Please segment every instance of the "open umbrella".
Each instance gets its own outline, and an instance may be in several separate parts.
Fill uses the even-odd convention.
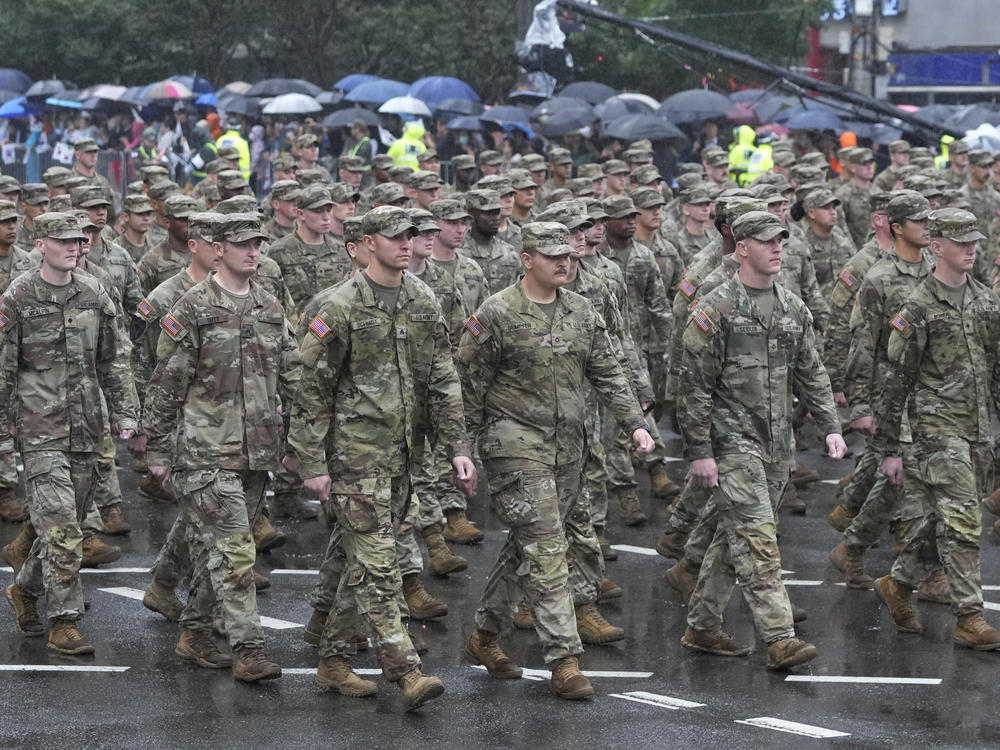
[[[919,109],[916,114],[917,117],[930,123],[943,128],[950,117],[960,108],[955,105],[947,104],[933,104]]]
[[[447,99],[465,99],[479,102],[480,98],[474,89],[462,80],[453,77],[443,76],[431,76],[415,80],[409,88],[409,95],[424,101],[429,107],[434,108],[438,103]]]
[[[32,83],[32,79],[24,72],[13,68],[0,68],[0,88],[22,93],[26,92]]]
[[[844,132],[847,128],[841,119],[834,112],[820,109],[813,109],[799,112],[784,120],[782,124],[790,130],[831,130],[835,132]]]
[[[848,130],[855,133],[858,137],[870,139],[875,143],[882,145],[887,145],[893,141],[902,138],[902,129],[894,128],[881,122],[877,123],[857,121],[845,121],[845,125]]]
[[[0,103],[2,103],[21,96],[21,93],[19,92],[6,89],[0,89]]]
[[[270,115],[277,114],[305,114],[318,112],[322,110],[322,106],[314,97],[299,93],[289,93],[275,97],[262,107],[262,113]]]
[[[409,90],[409,86],[402,82],[389,79],[378,79],[360,84],[344,97],[346,101],[373,104],[381,104],[395,97],[406,96]]]
[[[652,106],[641,99],[631,98],[625,95],[611,97],[595,106],[594,110],[601,120],[606,123],[631,114],[654,114],[659,105],[658,101],[652,100]]]
[[[440,102],[433,108],[436,113],[441,113],[461,115],[478,115],[484,111],[484,106],[478,101],[463,99],[449,98]]]
[[[180,82],[174,81],[168,79],[151,84],[144,88],[142,94],[143,98],[147,101],[151,101],[165,99],[181,99],[193,97],[193,92],[186,86]]]
[[[580,81],[571,83],[559,92],[559,96],[583,99],[591,104],[597,104],[607,99],[616,95],[617,91],[610,86],[602,83],[590,81]]]
[[[275,78],[261,80],[252,85],[245,95],[262,98],[275,97],[290,93],[299,93],[314,97],[321,93],[323,89],[317,85],[303,79]]]
[[[521,107],[509,105],[500,105],[486,109],[483,113],[479,115],[480,120],[501,123],[511,122],[528,123],[530,119],[528,112]]]
[[[174,81],[182,84],[188,88],[193,94],[201,94],[211,92],[215,89],[208,80],[196,76],[186,75],[172,75],[168,80]]]
[[[756,106],[748,102],[736,102],[729,111],[725,115],[726,119],[736,124],[759,125],[761,121],[756,111]]]
[[[837,111],[828,105],[812,100],[807,100],[789,108],[783,109],[771,118],[774,122],[785,123],[791,118],[803,113],[811,113],[821,112],[838,116]]]
[[[529,87],[520,87],[511,90],[507,96],[508,101],[515,102],[522,100],[527,107],[532,103],[540,101],[549,98],[549,95],[535,88]]]
[[[135,86],[127,89],[119,98],[120,101],[132,104],[140,105],[145,103],[142,93],[146,87],[142,86]]]
[[[642,139],[655,140],[660,140],[673,138],[686,139],[685,134],[675,125],[661,116],[649,114],[630,114],[608,123],[604,128],[604,133],[609,136],[629,141]]]
[[[85,89],[81,92],[79,98],[83,100],[94,98],[102,99],[110,101],[119,101],[122,96],[127,90],[125,86],[106,84],[96,84]]]
[[[343,77],[333,84],[332,88],[348,93],[360,84],[374,80],[379,80],[380,76],[370,74],[354,73]]]
[[[574,97],[560,95],[552,98],[537,105],[531,110],[530,115],[531,120],[544,121],[551,116],[557,113],[574,110],[583,110],[589,113],[593,111],[593,107],[586,101],[582,99]]]
[[[6,102],[0,106],[0,118],[5,119],[9,119],[42,114],[42,109],[39,105],[29,102],[23,95]]]
[[[84,103],[73,95],[81,93],[80,92],[66,91],[49,97],[44,100],[44,105],[55,107],[69,109],[84,109]]]
[[[658,111],[673,123],[693,123],[716,118],[724,117],[726,113],[732,106],[729,98],[720,93],[704,89],[691,89],[674,94],[663,101]]]
[[[984,123],[995,124],[1000,123],[1000,113],[986,105],[977,103],[965,106],[957,110],[947,119],[946,126],[950,129],[960,131],[974,130]]]
[[[59,95],[76,87],[73,84],[52,78],[54,79],[39,80],[32,84],[24,94],[30,102],[42,102],[49,97]]]
[[[799,98],[787,96],[772,96],[766,98],[755,105],[755,111],[759,120],[764,123],[776,121],[774,120],[782,111],[800,106]]]
[[[738,103],[738,102],[755,103],[771,96],[770,91],[758,88],[750,88],[732,92],[728,96],[731,102]]]
[[[344,96],[343,92],[339,91],[325,91],[314,98],[325,107],[333,106],[341,102]]]
[[[217,94],[228,92],[244,95],[252,88],[252,84],[244,81],[234,81],[226,84],[221,88],[216,90]]]
[[[370,127],[376,127],[380,125],[381,121],[378,115],[366,109],[354,108],[349,108],[336,111],[327,116],[321,123],[324,127],[332,128],[341,127],[349,127],[356,121],[360,120]]]
[[[217,103],[216,107],[224,111],[229,114],[234,114],[252,118],[259,117],[262,113],[261,104],[257,99],[242,95],[236,94],[231,94],[224,97],[220,97]]]
[[[569,109],[553,113],[546,118],[540,129],[541,133],[548,137],[560,137],[589,126],[598,119],[591,107],[584,109]]]
[[[388,100],[378,108],[379,112],[392,114],[422,116],[431,117],[431,112],[426,103],[416,97],[410,96],[399,96]]]
[[[446,123],[446,127],[450,130],[457,130],[482,132],[482,123],[478,117],[474,115],[463,115],[450,120]]]
[[[214,92],[211,92],[200,95],[195,101],[195,105],[207,107],[214,107],[218,104],[219,98]]]

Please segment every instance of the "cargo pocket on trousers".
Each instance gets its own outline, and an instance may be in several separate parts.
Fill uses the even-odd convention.
[[[523,526],[536,520],[535,508],[531,498],[525,487],[523,471],[500,474],[494,477],[490,477],[490,484],[493,506],[499,517],[507,526],[513,527]]]
[[[349,495],[343,497],[342,504],[344,517],[349,528],[358,533],[372,533],[378,529],[378,515],[374,503],[373,495]]]

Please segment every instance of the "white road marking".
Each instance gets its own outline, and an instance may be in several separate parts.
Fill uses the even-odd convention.
[[[1000,604],[984,601],[983,605],[985,609],[996,611],[1000,611]]]
[[[819,480],[821,483],[826,484],[832,485],[839,484],[841,480],[839,479],[827,479],[823,480]]]
[[[626,552],[644,555],[654,556],[658,555],[655,549],[628,545],[611,545],[611,548],[617,551]]]
[[[685,461],[685,459],[680,457],[665,457],[662,459],[666,462],[680,462]]]
[[[914,685],[938,685],[942,683],[942,678],[918,678],[896,677],[864,676],[811,675],[788,675],[785,681],[790,682],[835,683],[889,684]]]
[[[81,568],[80,572],[84,574],[148,574],[151,569],[147,567],[121,567],[119,568]],[[13,572],[12,568],[8,566],[6,567],[0,567],[0,572]]]
[[[689,701],[682,699],[641,691],[633,691],[623,694],[611,694],[609,696],[631,701],[643,703],[673,710],[678,710],[682,708],[695,708],[705,706],[706,704]]]
[[[1000,585],[982,585],[982,591],[1000,591]]]
[[[652,676],[654,672],[612,671],[595,671],[581,670],[582,674],[589,678],[617,678],[640,679],[646,679]],[[551,672],[547,670],[523,668],[523,676],[531,678],[547,679],[551,676]],[[474,665],[472,668],[483,671],[486,671],[485,667],[481,665]]]
[[[282,668],[282,672],[283,676],[297,676],[301,675],[312,676],[316,675],[316,668]],[[359,668],[352,671],[359,675],[381,675],[383,670],[375,668]]]
[[[804,580],[786,579],[782,581],[786,586],[817,586],[821,585],[825,582],[821,580]]]
[[[746,720],[736,720],[735,723],[750,725],[815,738],[833,738],[850,736],[849,733],[842,732],[811,725],[788,721],[771,717],[759,717]]]
[[[318,575],[319,570],[309,569],[274,569],[270,571],[270,575]]]
[[[782,570],[784,569],[780,570],[780,575],[784,576],[785,575],[792,575],[796,572],[795,571],[787,570]]]
[[[269,617],[261,615],[260,620],[261,626],[270,629],[284,630],[304,627],[305,625],[276,618]],[[145,593],[138,589],[126,587],[111,587],[109,588],[98,588],[99,591],[141,601]]]
[[[0,664],[0,671],[19,672],[95,672],[118,673],[127,671],[131,668],[127,666],[87,666],[65,665],[30,665]]]

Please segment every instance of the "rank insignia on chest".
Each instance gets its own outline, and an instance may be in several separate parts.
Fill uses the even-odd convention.
[[[483,327],[475,316],[471,316],[467,322],[466,327],[474,336],[478,336],[484,331]]]
[[[0,329],[2,329],[9,323],[9,319],[4,315],[0,312]]]
[[[168,315],[163,319],[162,326],[167,333],[176,338],[180,334],[183,329],[183,326],[177,322],[175,318],[171,315]]]
[[[853,287],[857,282],[856,278],[848,271],[844,270],[840,275],[840,280],[844,282],[847,287]]]
[[[685,277],[679,285],[679,289],[685,296],[690,298],[696,291],[694,286]]]
[[[317,317],[312,322],[309,327],[310,331],[320,339],[322,339],[329,333],[330,329],[327,325],[321,318]]]
[[[697,310],[694,315],[694,319],[698,326],[706,333],[710,331],[714,324],[703,310]]]
[[[906,329],[908,325],[908,321],[900,315],[898,313],[891,321],[890,325],[898,331],[902,332]]]
[[[143,316],[148,317],[153,311],[153,306],[144,298],[139,304],[137,309]]]

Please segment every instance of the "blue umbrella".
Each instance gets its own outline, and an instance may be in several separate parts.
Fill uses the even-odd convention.
[[[511,121],[513,122],[507,122],[501,123],[503,130],[508,134],[513,130],[518,130],[525,134],[530,139],[535,139],[537,136],[530,126],[525,123]]]
[[[218,102],[218,98],[214,92],[209,92],[203,94],[196,99],[194,103],[200,106],[212,107],[216,106]]]
[[[337,81],[331,88],[340,90],[346,93],[351,91],[358,86],[369,81],[380,80],[380,76],[370,74],[354,73],[346,76]]]
[[[194,93],[201,94],[213,92],[214,88],[210,82],[203,78],[185,75],[175,75],[167,79],[183,84]]]
[[[389,79],[378,79],[358,85],[345,97],[345,101],[374,104],[382,104],[394,97],[407,95],[409,88],[408,84]]]
[[[44,103],[49,106],[73,109],[83,109],[84,107],[83,102],[75,100],[76,99],[67,98],[62,94],[46,98]]]
[[[483,105],[477,101],[462,99],[445,99],[437,104],[434,108],[435,113],[440,113],[460,115],[478,115],[484,111]]]
[[[471,86],[457,78],[442,76],[432,76],[419,79],[412,84],[409,89],[409,94],[425,102],[432,109],[440,102],[446,99],[466,99],[474,101],[480,101],[480,97]]]
[[[806,100],[806,102],[781,110],[771,117],[772,121],[780,124],[784,124],[791,118],[797,115],[808,112],[821,112],[831,114],[837,116],[836,110],[825,104],[818,102]]]
[[[785,120],[782,124],[789,129],[810,130],[831,130],[837,132],[844,132],[847,128],[841,119],[834,112],[823,110],[807,110],[795,114]]]
[[[32,83],[32,79],[26,74],[19,70],[11,68],[0,68],[0,89],[6,89],[22,93],[26,92]]]
[[[524,123],[528,123],[530,119],[528,112],[520,107],[509,105],[502,105],[489,108],[478,117],[484,121],[503,123],[515,122]]]
[[[9,100],[0,106],[0,118],[5,119],[9,119],[23,117],[30,115],[38,115],[42,114],[42,110],[39,106],[29,103],[23,95],[14,99]]]

